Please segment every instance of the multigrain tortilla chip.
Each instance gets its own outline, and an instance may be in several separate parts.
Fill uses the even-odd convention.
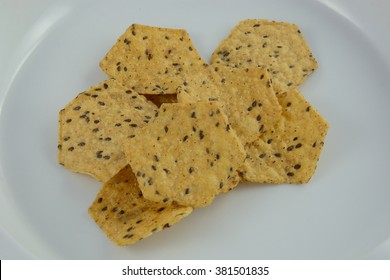
[[[271,21],[259,19],[252,19],[239,22],[231,31],[230,35],[220,43],[214,52],[211,59],[211,63],[216,63],[225,64],[234,67],[264,66],[269,69],[271,77],[274,82],[274,87],[276,94],[298,87],[317,67],[317,63],[310,50],[298,26],[288,23]]]
[[[109,179],[126,165],[127,161],[122,150],[122,141],[130,137],[134,137],[144,125],[146,125],[155,115],[157,108],[155,105],[149,102],[142,96],[131,90],[126,90],[113,80],[107,80],[81,93],[63,109],[59,112],[59,128],[58,161],[67,168],[75,172],[88,174],[101,181],[105,181]]]
[[[195,207],[202,207],[209,204],[225,185],[229,183],[230,188],[234,187],[230,180],[239,166],[243,164],[245,152],[234,131],[228,123],[226,115],[222,112],[216,102],[197,102],[199,103],[163,104],[160,108],[157,117],[141,130],[140,134],[125,143],[125,153],[136,176],[143,194],[146,199],[159,202],[176,203],[183,205]]]
[[[220,102],[222,108],[227,115],[230,123],[232,127],[243,144],[248,144],[259,138],[262,133],[271,129],[279,118],[281,113],[281,108],[272,87],[272,81],[269,76],[267,70],[259,67],[245,68],[234,68],[223,65],[216,64],[210,66],[210,80],[208,84],[213,90],[201,90],[195,89],[189,85],[180,89],[178,95],[179,102],[210,101],[216,101]],[[218,90],[214,90],[215,86]]]
[[[170,227],[188,215],[192,212],[192,208],[188,207],[173,205],[167,205],[163,203],[149,201],[144,198],[138,186],[138,183],[130,167],[126,167],[104,184],[93,203],[89,209],[89,213],[96,223],[112,241],[121,246],[134,243],[149,236],[154,233]]]
[[[278,99],[283,109],[281,118],[274,129],[263,134],[260,139],[251,144],[244,146],[247,154],[244,164],[240,169],[240,173],[244,179],[251,182],[268,183],[304,183],[308,182],[314,173],[318,162],[328,128],[327,122],[304,98],[297,90],[292,90],[278,95]]]
[[[148,94],[175,94],[178,87],[189,77],[193,74],[201,70],[206,64],[200,56],[192,43],[186,30],[154,27],[137,24],[132,24],[118,40],[100,63],[101,69],[106,72],[109,77],[114,78],[128,88],[134,89],[138,92]]]

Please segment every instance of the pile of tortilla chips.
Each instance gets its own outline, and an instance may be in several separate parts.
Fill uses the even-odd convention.
[[[100,66],[109,78],[81,93],[59,113],[59,130],[58,161],[65,167],[75,172],[88,174],[105,183],[89,209],[89,214],[112,241],[119,245],[132,244],[154,233],[171,226],[191,213],[194,208],[208,206],[217,194],[229,192],[242,181],[262,183],[307,183],[315,171],[329,125],[296,89],[317,68],[317,64],[298,26],[287,23],[253,19],[239,22],[215,50],[208,65],[200,56],[185,30],[163,28],[132,24],[100,62]]]

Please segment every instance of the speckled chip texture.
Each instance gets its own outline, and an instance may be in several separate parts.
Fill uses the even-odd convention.
[[[234,187],[230,178],[235,175],[237,168],[242,165],[245,158],[245,151],[227,120],[226,116],[215,102],[162,104],[157,117],[145,127],[139,135],[125,143],[125,152],[131,166],[135,173],[144,197],[153,201],[171,203],[195,207],[202,207],[208,205],[226,184],[230,184],[230,188]]]
[[[216,97],[217,97],[221,94],[221,90],[218,86],[214,77],[214,72],[211,66],[207,65],[194,73],[184,81],[182,86],[177,89],[177,94],[178,102],[183,103],[205,101],[209,102],[218,101]]]
[[[148,94],[175,94],[178,86],[182,85],[184,81],[194,73],[198,72],[206,64],[197,51],[192,43],[186,30],[154,27],[137,24],[132,24],[118,40],[100,63],[100,67],[109,77],[114,78],[128,88],[134,89],[138,92]]]
[[[188,215],[192,212],[192,208],[183,206],[171,205],[167,205],[163,203],[149,201],[144,198],[138,186],[138,183],[130,167],[126,167],[104,184],[93,203],[89,209],[89,214],[110,239],[118,245],[122,246],[136,243],[136,242],[149,236],[154,233],[170,227]]]
[[[227,115],[232,128],[236,131],[237,135],[243,144],[248,144],[259,138],[262,133],[271,129],[279,118],[281,113],[281,108],[272,87],[272,82],[266,69],[257,67],[247,68],[234,68],[223,65],[211,65],[210,78],[218,90],[195,90],[185,87],[179,92],[178,97],[179,102],[204,101],[217,101],[221,103],[221,107]]]
[[[81,93],[63,109],[59,112],[59,128],[58,161],[67,168],[75,172],[88,174],[101,181],[105,181],[109,179],[126,165],[127,161],[122,149],[122,141],[135,136],[143,126],[147,124],[155,115],[157,108],[155,105],[149,102],[142,96],[131,90],[126,90],[113,80],[107,80]]]
[[[244,164],[240,169],[240,173],[246,181],[265,183],[304,183],[308,182],[314,173],[316,168],[328,129],[328,123],[304,98],[297,90],[292,90],[278,95],[278,99],[283,109],[281,117],[274,130],[269,131],[263,135],[260,139],[245,147],[248,156],[247,157]]]
[[[274,82],[274,89],[277,94],[298,87],[317,67],[317,63],[310,50],[298,26],[288,23],[271,21],[259,19],[251,19],[239,22],[232,30],[229,36],[221,42],[214,52],[211,59],[211,63],[218,63],[236,67],[264,66],[269,69],[271,77]]]

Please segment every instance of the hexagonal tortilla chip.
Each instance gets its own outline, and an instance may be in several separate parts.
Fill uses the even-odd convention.
[[[149,236],[154,233],[167,228],[178,222],[192,212],[192,208],[149,201],[144,198],[138,186],[138,183],[130,167],[126,167],[104,184],[93,203],[90,207],[88,212],[97,224],[113,242],[121,246],[135,243],[140,240]]]
[[[100,63],[101,69],[106,72],[109,77],[114,78],[126,87],[136,90],[138,92],[148,94],[175,94],[178,87],[189,77],[201,69],[206,64],[195,49],[187,32],[181,29],[177,29],[154,27],[137,24],[132,24],[118,40]]]
[[[269,69],[271,77],[274,83],[274,89],[277,94],[298,87],[317,67],[317,63],[310,50],[298,26],[288,23],[271,21],[259,19],[250,19],[239,22],[231,31],[228,37],[222,41],[213,53],[210,63],[218,63],[236,67],[264,66]]]
[[[234,68],[223,65],[216,64],[209,66],[209,79],[201,83],[190,83],[187,86],[180,88],[178,95],[178,102],[211,101],[218,101],[226,114],[232,127],[243,144],[247,144],[252,142],[259,138],[262,133],[271,129],[279,118],[281,113],[281,108],[272,87],[272,82],[266,69],[257,67],[245,68]],[[198,84],[206,85],[204,89],[197,87]]]
[[[307,183],[315,172],[328,129],[328,123],[304,98],[297,90],[292,90],[278,95],[278,99],[283,109],[281,118],[273,130],[267,132],[258,140],[250,144],[245,146],[247,154],[244,164],[240,169],[240,173],[244,179],[251,182],[268,183]]]
[[[109,179],[126,165],[127,161],[122,150],[122,141],[130,137],[134,137],[144,125],[154,118],[157,108],[155,105],[149,102],[142,96],[131,90],[126,90],[120,85],[113,80],[107,80],[81,93],[63,109],[62,109],[59,114],[58,162],[67,168],[75,172],[88,174],[101,181],[105,181]]]
[[[199,102],[197,103],[189,103],[163,104],[160,108],[157,117],[141,130],[141,134],[125,142],[125,153],[136,176],[143,194],[146,199],[159,202],[176,203],[183,205],[195,207],[202,207],[208,205],[227,183],[230,188],[234,187],[230,178],[235,175],[236,170],[244,161],[245,153],[242,145],[227,120],[226,116],[220,109],[216,102]]]

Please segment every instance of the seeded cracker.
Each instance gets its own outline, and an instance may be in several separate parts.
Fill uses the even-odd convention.
[[[235,175],[237,168],[242,165],[245,157],[245,152],[235,133],[228,123],[226,115],[221,111],[216,102],[198,102],[200,103],[164,104],[160,107],[157,117],[145,127],[138,136],[126,142],[125,153],[136,176],[143,194],[145,198],[154,201],[171,203],[196,207],[207,206],[226,184],[231,184],[231,177]]]
[[[278,95],[278,99],[283,109],[281,118],[273,131],[269,131],[261,136],[259,140],[245,147],[248,156],[245,161],[244,165],[240,168],[240,172],[245,180],[252,182],[267,183],[304,183],[308,182],[314,173],[318,162],[328,128],[327,122],[321,116],[304,98],[297,90],[292,90]]]
[[[269,69],[271,77],[274,82],[274,89],[277,94],[299,86],[317,67],[317,63],[310,50],[299,28],[294,24],[256,19],[240,21],[232,30],[229,36],[223,40],[214,52],[211,59],[211,63],[218,63],[236,67],[264,66]]]
[[[195,49],[188,34],[185,30],[154,27],[136,24],[132,24],[125,32],[100,63],[102,70],[106,72],[109,77],[114,78],[128,88],[134,89],[138,92],[146,94],[175,94],[178,86],[182,85],[184,81],[194,73],[200,71],[206,64]]]
[[[281,109],[272,87],[272,82],[266,69],[255,67],[243,69],[229,67],[224,65],[216,64],[210,66],[210,80],[209,84],[213,83],[219,90],[200,90],[192,88],[190,85],[179,90],[178,99],[180,102],[203,101],[220,101],[221,107],[227,115],[232,127],[243,144],[248,144],[259,138],[260,135],[273,127],[275,123],[279,118],[281,113]]]
[[[98,225],[112,241],[121,246],[135,243],[140,240],[147,237],[156,232],[168,228],[182,219],[192,212],[192,208],[188,207],[169,205],[163,203],[153,202],[144,199],[140,190],[136,179],[130,167],[127,166],[107,182],[103,186],[89,210],[90,215]]]
[[[101,181],[105,181],[109,179],[126,165],[127,161],[122,150],[122,140],[135,136],[143,126],[147,124],[155,115],[157,108],[154,104],[150,103],[142,96],[131,90],[126,90],[113,80],[108,80],[81,93],[63,109],[59,112],[59,133],[58,156],[59,163],[63,165],[67,168],[75,172],[88,174]]]

